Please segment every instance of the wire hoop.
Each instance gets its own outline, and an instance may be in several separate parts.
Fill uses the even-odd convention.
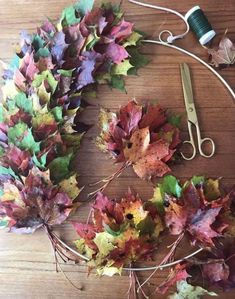
[[[226,80],[213,68],[210,65],[194,54],[184,49],[179,47],[162,41],[152,40],[144,40],[141,42],[146,43],[155,44],[160,45],[174,49],[179,51],[193,58],[199,62],[212,72],[223,84],[228,90],[235,101],[235,94],[233,90]],[[170,267],[191,258],[199,253],[205,249],[201,248],[200,248],[188,255],[182,259],[177,260],[170,263],[155,266],[145,267],[146,266],[140,267],[124,267],[123,270],[126,271],[133,271],[137,272],[144,271],[152,271],[165,268]],[[82,259],[87,262],[90,260],[89,258],[75,250],[62,241],[57,235],[53,233],[53,235],[58,243],[71,252],[79,258]],[[171,31],[167,33],[171,34]]]

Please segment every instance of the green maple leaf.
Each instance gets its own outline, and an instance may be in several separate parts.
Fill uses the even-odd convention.
[[[155,229],[155,224],[151,217],[149,216],[147,216],[147,217],[143,219],[143,220],[138,223],[137,228],[140,232],[140,235],[145,235],[147,234],[152,235],[154,233]]]
[[[174,115],[168,118],[168,122],[174,126],[178,127],[178,129],[181,123],[181,115]]]
[[[92,259],[93,255],[94,255],[95,251],[90,248],[90,247],[85,244],[85,240],[83,239],[79,239],[74,242],[74,243],[79,252],[83,254],[90,259]]]
[[[28,126],[24,123],[21,122],[12,127],[8,130],[8,138],[10,143],[12,143],[17,146],[21,149],[24,150],[28,150],[32,152],[32,153],[36,153],[40,151],[40,142],[36,142],[32,134],[32,130],[28,128]]]
[[[37,51],[39,50],[39,49],[44,47],[45,43],[45,41],[37,34],[36,34],[33,39],[32,44],[36,52]]]
[[[32,132],[32,129],[29,129],[27,132],[27,133],[22,140],[20,144],[20,148],[26,150],[28,150],[33,153],[38,153],[40,150],[40,142],[36,142],[34,139]]]
[[[134,31],[126,40],[124,44],[122,45],[125,47],[132,46],[136,46],[137,43],[143,36],[137,32]]]
[[[5,151],[3,147],[1,145],[0,147],[0,158],[4,155]]]
[[[8,131],[8,136],[9,142],[14,144],[15,141],[22,136],[23,136],[24,132],[27,131],[28,127],[26,123],[21,122],[17,124],[13,127],[10,127]]]
[[[74,69],[69,70],[65,70],[61,69],[57,71],[59,72],[58,73],[65,77],[71,77],[73,73]]]
[[[58,83],[55,79],[51,72],[52,71],[47,70],[45,71],[44,71],[40,74],[38,74],[36,75],[34,80],[32,84],[34,87],[39,88],[45,80],[47,81],[51,89],[51,92],[54,93],[57,87]]]
[[[44,85],[44,83],[43,83],[38,87],[37,92],[38,96],[41,102],[45,104],[49,102],[51,97],[51,93],[48,93]]]
[[[19,68],[20,64],[20,57],[16,54],[15,54],[12,59],[10,63],[10,68],[14,70],[15,68]]]
[[[45,58],[50,56],[50,52],[48,48],[44,47],[45,48],[41,48],[36,52],[35,57],[37,59],[39,59],[41,57]]]
[[[0,176],[9,175],[15,178],[16,179],[18,179],[18,177],[15,173],[9,166],[9,168],[3,167],[1,164],[0,166]]]
[[[106,232],[102,232],[100,233],[96,233],[96,236],[93,241],[97,246],[99,250],[100,255],[105,256],[107,256],[110,252],[111,251],[116,248],[113,244],[112,242],[114,242],[115,238],[115,237],[110,234]]]
[[[190,181],[191,181],[191,183],[195,186],[199,185],[204,184],[205,180],[205,177],[203,176],[193,176]],[[190,182],[186,182],[185,185],[186,185]]]
[[[126,92],[125,86],[125,82],[123,78],[121,76],[117,75],[114,75],[111,77],[110,86],[113,88]]]
[[[77,133],[73,133],[75,134],[65,134],[61,135],[63,141],[67,146],[73,148],[71,149],[75,150],[80,146],[81,142],[81,140],[84,134],[82,133],[83,134]]]
[[[25,111],[26,113],[33,114],[33,104],[31,99],[27,98],[25,93],[21,92],[20,92],[15,96],[14,100],[18,108],[19,108]]]
[[[77,24],[80,22],[81,18],[77,18],[76,14],[76,10],[74,6],[70,6],[68,7],[67,7],[63,10],[61,20],[63,27],[72,25]]]
[[[165,176],[162,183],[160,185],[161,194],[162,194],[164,198],[164,194],[166,193],[172,195],[178,198],[180,198],[182,191],[181,185],[180,187],[178,180],[173,176],[171,175],[167,175],[169,176]]]
[[[0,221],[0,230],[2,228],[6,228],[8,226],[9,220],[7,217],[3,217],[5,218],[1,218]]]
[[[112,74],[115,75],[123,75],[127,76],[128,72],[132,67],[133,69],[133,66],[128,59],[126,60],[125,60],[119,64],[118,65],[114,65],[112,68]]]
[[[2,104],[0,104],[0,121],[2,124],[5,120],[5,116],[4,109]]]
[[[92,10],[94,4],[94,0],[80,0],[79,2],[74,5],[74,6],[76,10],[77,11],[83,16],[85,15]]]
[[[67,193],[69,197],[73,200],[78,196],[81,190],[78,188],[77,184],[76,173],[68,178],[63,180],[59,183],[60,189],[61,190],[66,193]]]
[[[62,106],[57,106],[55,107],[50,111],[54,117],[57,122],[61,122],[63,120],[63,116],[62,111],[63,110]]]
[[[130,62],[135,68],[136,69],[131,69],[128,73],[128,74],[132,74],[140,68],[141,68],[148,64],[149,63],[149,59],[148,59],[143,55],[142,55],[136,47],[128,47],[128,49],[127,50],[130,56]],[[133,73],[130,73],[131,72]]]
[[[66,178],[71,174],[71,172],[69,168],[72,157],[72,153],[69,154],[69,155],[61,157],[56,158],[49,164],[50,174],[51,180],[57,183]]]
[[[156,188],[155,186],[153,198],[149,201],[153,202],[157,209],[159,213],[159,214],[163,215],[165,211],[164,204],[163,196],[162,196],[160,187],[158,185]]]
[[[40,168],[41,169],[45,169],[47,156],[48,153],[43,154],[39,159],[38,159],[36,155],[34,154],[33,158],[32,159],[32,160],[36,166]]]
[[[42,124],[47,125],[51,125],[55,124],[55,120],[54,116],[51,112],[48,112],[44,113],[40,113],[36,114],[36,115],[32,120],[32,125],[34,129],[36,129],[42,125]]]

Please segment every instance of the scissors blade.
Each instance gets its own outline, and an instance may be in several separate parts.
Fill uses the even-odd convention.
[[[187,113],[188,119],[191,123],[196,124],[197,122],[197,116],[195,107],[194,102],[193,94],[192,85],[189,67],[186,63],[182,63],[184,64],[180,64],[181,78],[182,82],[185,105]]]

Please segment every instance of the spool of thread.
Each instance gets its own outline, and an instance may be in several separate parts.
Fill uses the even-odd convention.
[[[188,23],[191,29],[196,35],[201,45],[204,45],[208,43],[216,34],[204,13],[201,9],[200,6],[195,6],[189,10],[185,15],[185,19]]]

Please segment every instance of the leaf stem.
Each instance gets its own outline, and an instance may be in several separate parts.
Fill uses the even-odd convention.
[[[165,264],[166,264],[169,259],[171,258],[175,251],[177,247],[181,241],[184,236],[184,232],[182,233],[181,233],[177,239],[170,245],[171,248],[169,252],[164,258],[159,265],[160,267]],[[139,288],[144,286],[152,277],[157,271],[158,270],[162,268],[157,267],[159,268],[155,268],[154,270],[149,276],[141,285]]]
[[[100,183],[104,183],[101,187],[96,190],[95,191],[88,194],[88,198],[92,197],[91,198],[93,199],[96,195],[99,192],[103,192],[107,187],[114,179],[119,177],[125,169],[129,167],[132,164],[129,161],[125,163],[117,170],[117,171],[108,177],[104,179],[89,186],[96,185]]]

